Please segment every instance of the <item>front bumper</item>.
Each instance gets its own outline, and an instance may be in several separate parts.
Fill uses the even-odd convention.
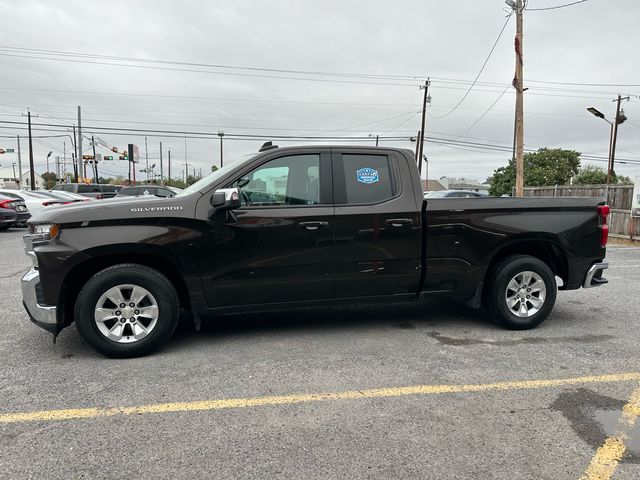
[[[608,283],[608,280],[602,276],[603,271],[608,268],[609,264],[606,262],[599,262],[593,264],[588,270],[583,283],[583,288],[590,288],[602,285]]]
[[[58,333],[57,311],[56,306],[49,306],[38,303],[38,289],[40,281],[38,270],[31,268],[23,277],[21,281],[21,285],[23,300],[23,304],[32,322],[41,327],[54,334]]]

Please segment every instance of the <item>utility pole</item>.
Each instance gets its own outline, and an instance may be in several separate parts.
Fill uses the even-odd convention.
[[[18,161],[19,182],[19,189],[22,189],[22,167],[21,152],[20,141],[20,137],[21,136],[17,135],[17,141]]]
[[[93,157],[93,167],[95,179],[95,183],[99,183],[97,169],[97,161],[95,143],[94,136],[92,133],[91,141],[92,145]]]
[[[516,145],[515,154],[515,168],[516,174],[515,191],[516,197],[524,197],[524,113],[523,96],[524,92],[523,81],[523,0],[516,0],[510,4],[515,11],[516,15],[515,57],[515,76],[513,82],[516,92],[515,119],[516,126],[515,133],[515,141]]]
[[[224,167],[223,166],[223,142],[224,132],[220,131],[219,130],[218,135],[220,139],[220,168]],[[186,160],[185,158],[185,162],[186,164]]]
[[[430,84],[430,80],[429,78],[425,81],[425,85],[420,87],[420,89],[424,89],[423,104],[422,110],[421,129],[421,133],[419,141],[419,152],[417,160],[418,162],[418,169],[421,174],[422,168],[422,162],[424,143],[425,120],[426,116],[426,106],[429,100],[428,93],[428,89]]]
[[[31,114],[29,108],[27,113],[28,119],[28,131],[29,139],[28,143],[29,145],[29,151],[30,173],[30,189],[35,191],[35,176],[33,156],[32,138],[31,121]]]
[[[164,185],[163,174],[163,159],[162,142],[160,142],[160,184],[163,185]]]
[[[146,166],[147,184],[149,181],[149,167],[148,148],[147,138],[145,135],[145,152],[146,162]]]
[[[421,133],[420,129],[417,133],[416,140],[416,150],[415,154],[416,162],[418,162],[418,156],[420,152],[419,151],[421,139]]]
[[[621,100],[629,100],[630,96],[623,97],[619,94],[616,101],[617,103],[616,114],[615,119],[613,123],[613,134],[612,139],[610,143],[611,145],[610,149],[611,149],[609,166],[607,174],[607,185],[609,185],[611,177],[614,175],[614,171],[615,153],[617,138],[618,125],[624,122],[626,118],[623,111],[621,116]]]
[[[64,182],[60,182],[62,183],[66,183],[66,141],[64,141],[63,144],[63,158],[62,175]]]
[[[81,118],[81,107],[79,106],[77,107],[78,123],[78,129],[77,146],[78,144],[77,162],[82,162],[81,164],[83,168],[83,181],[86,176],[86,167],[83,162],[82,141]],[[76,177],[76,182],[78,181]]]
[[[169,183],[171,180],[171,151],[169,147],[168,152],[168,177]]]
[[[72,158],[74,173],[74,182],[78,184],[78,157],[79,159],[78,152],[78,144],[76,134],[76,129],[74,124],[73,129],[73,131],[74,145],[73,145],[75,153],[75,158],[76,159]]]

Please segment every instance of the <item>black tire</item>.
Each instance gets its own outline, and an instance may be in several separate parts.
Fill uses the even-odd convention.
[[[6,224],[4,225],[0,225],[0,231],[8,230],[12,225],[10,224]]]
[[[119,264],[105,269],[97,273],[83,286],[77,298],[74,311],[75,320],[79,331],[84,340],[105,356],[117,358],[126,358],[146,355],[158,349],[170,339],[173,334],[178,322],[180,309],[179,300],[176,290],[166,277],[154,269],[139,264]],[[145,337],[128,343],[120,343],[107,337],[101,332],[97,322],[94,317],[97,303],[108,290],[122,285],[133,285],[141,287],[149,292],[157,305],[157,316],[153,327]],[[126,332],[130,332],[133,338],[133,326],[123,328],[121,336],[130,339]],[[134,296],[132,292],[129,299]]]
[[[546,263],[535,257],[524,255],[511,255],[500,260],[488,273],[483,296],[483,306],[493,320],[505,328],[516,330],[522,330],[534,328],[544,321],[553,309],[557,295],[557,286],[554,274]],[[523,272],[533,272],[544,284],[545,291],[541,306],[534,312],[535,306],[527,295],[536,296],[536,305],[540,300],[540,292],[533,293],[525,288],[513,290],[509,287],[511,280],[515,280],[515,284],[524,286],[526,282],[522,276],[517,275]],[[512,307],[527,316],[519,316],[510,306],[509,298],[519,302]],[[531,281],[535,280],[535,276]]]

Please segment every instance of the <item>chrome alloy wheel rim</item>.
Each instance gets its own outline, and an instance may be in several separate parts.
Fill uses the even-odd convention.
[[[149,335],[156,326],[159,312],[157,301],[151,293],[141,286],[130,284],[121,284],[108,289],[97,301],[94,311],[94,320],[99,331],[107,339],[120,343],[131,343],[139,341]]]
[[[546,296],[546,286],[543,280],[537,273],[530,271],[524,271],[515,275],[509,282],[506,289],[505,298],[507,306],[512,313],[517,316],[523,318],[527,318],[533,316],[541,309],[544,304]]]

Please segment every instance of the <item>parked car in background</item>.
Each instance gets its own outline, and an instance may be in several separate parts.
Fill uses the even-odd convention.
[[[436,198],[487,198],[488,194],[484,192],[465,190],[444,190],[440,191],[432,191],[424,192],[424,197],[429,199]]]
[[[182,190],[177,188],[157,185],[137,185],[139,186],[123,187],[117,194],[117,196],[153,196],[165,198],[172,198]]]
[[[47,207],[64,204],[64,201],[46,194],[50,192],[35,190],[17,190],[1,189],[0,194],[22,201],[31,215],[34,215]]]
[[[0,207],[4,210],[9,210],[3,216],[5,221],[0,223],[8,226],[0,229],[4,230],[10,227],[8,219],[15,214],[15,218],[13,226],[18,227],[25,227],[31,215],[23,200],[7,195],[0,193]]]
[[[54,186],[51,190],[55,192],[60,191],[73,193],[90,198],[97,199],[101,199],[114,197],[117,192],[117,188],[115,185],[105,184],[98,184],[92,183],[88,184],[82,183],[66,183]]]
[[[16,224],[18,219],[18,214],[14,205],[19,201],[15,199],[10,197],[4,196],[0,194],[0,230],[5,230]]]

